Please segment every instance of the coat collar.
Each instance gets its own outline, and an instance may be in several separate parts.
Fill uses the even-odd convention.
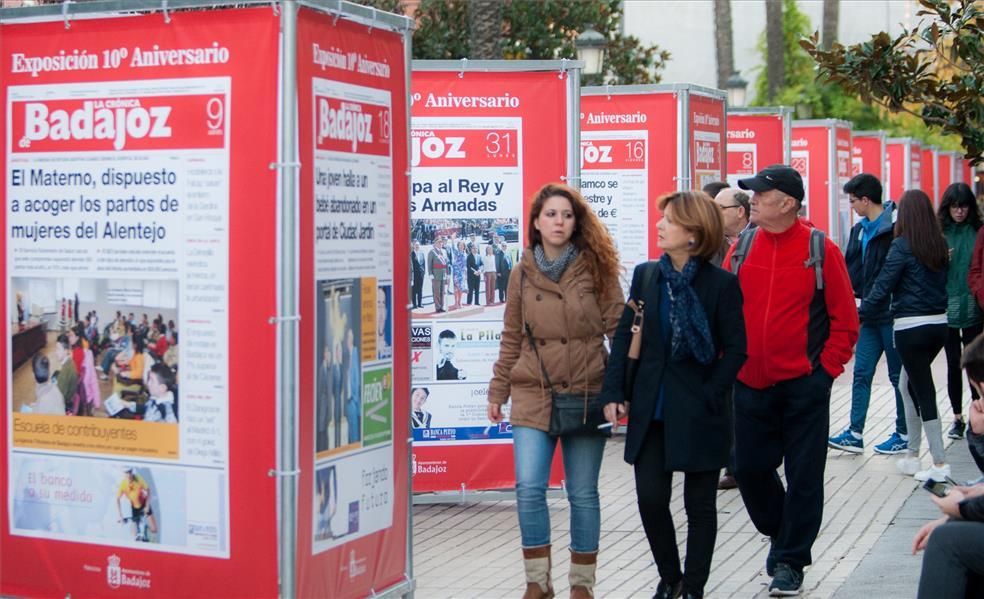
[[[587,272],[587,260],[584,252],[579,252],[573,263],[564,271],[559,282],[554,282],[542,273],[536,263],[532,248],[525,248],[520,260],[520,267],[531,284],[544,289],[553,290],[558,290],[570,284],[572,280]]]

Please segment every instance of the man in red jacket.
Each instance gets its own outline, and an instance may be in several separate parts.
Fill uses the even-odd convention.
[[[739,374],[734,395],[735,421],[735,474],[748,514],[759,531],[773,539],[766,563],[772,596],[798,595],[803,580],[803,568],[812,562],[811,549],[821,526],[831,387],[835,377],[842,373],[859,335],[859,322],[845,261],[836,244],[825,237],[821,288],[813,265],[809,263],[811,227],[798,217],[805,193],[799,172],[785,165],[773,165],[738,183],[742,189],[752,190],[751,222],[759,228],[737,272],[744,299],[748,359]],[[788,489],[784,488],[776,469],[784,462]],[[732,248],[722,266],[730,269]]]

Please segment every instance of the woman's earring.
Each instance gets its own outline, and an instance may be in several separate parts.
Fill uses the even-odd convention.
[[[695,243],[695,241],[694,239],[690,239],[688,242],[688,246],[692,247]]]

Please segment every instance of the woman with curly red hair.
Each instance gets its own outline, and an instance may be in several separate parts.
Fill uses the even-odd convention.
[[[619,282],[620,265],[611,236],[579,192],[565,184],[551,183],[538,190],[531,203],[528,224],[528,246],[510,276],[499,356],[488,391],[488,417],[494,424],[503,421],[502,405],[512,399],[511,417],[514,445],[517,503],[527,584],[524,599],[554,597],[550,576],[551,538],[546,492],[552,459],[559,438],[562,449],[571,517],[571,564],[569,578],[571,597],[584,598],[593,597],[600,530],[598,479],[606,438],[599,435],[550,435],[549,428],[552,406],[551,390],[571,395],[597,395],[600,391],[608,355],[603,339],[612,336],[625,301]]]

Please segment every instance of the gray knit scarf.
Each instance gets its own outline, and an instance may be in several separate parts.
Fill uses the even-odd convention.
[[[534,246],[534,257],[537,265],[541,272],[551,280],[555,282],[559,282],[559,280],[569,265],[574,262],[578,255],[578,251],[573,243],[568,243],[562,254],[554,261],[547,260],[542,244]]]

